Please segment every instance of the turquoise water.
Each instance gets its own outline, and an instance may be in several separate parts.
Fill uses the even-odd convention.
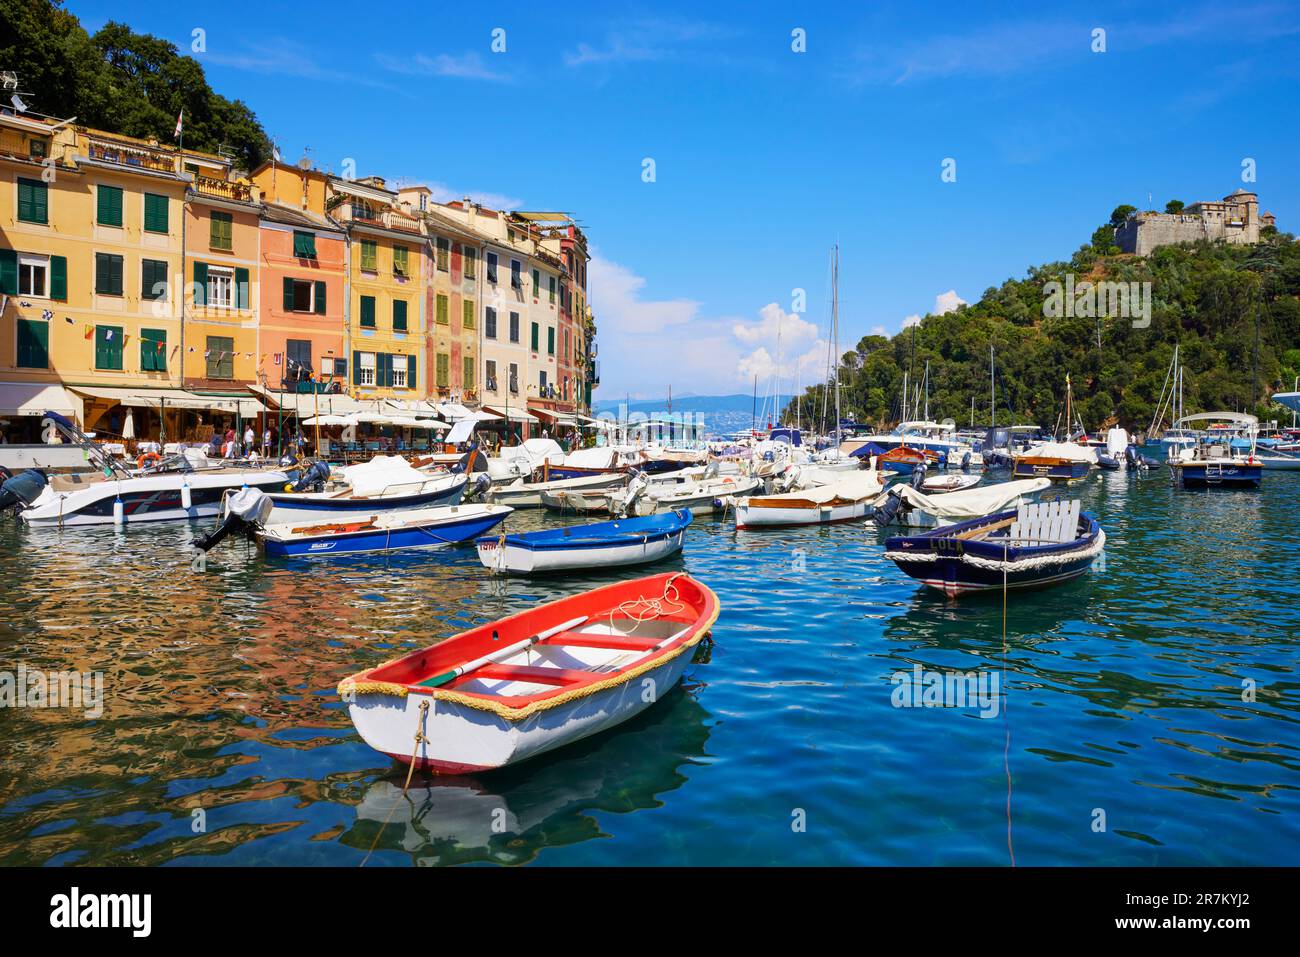
[[[41,531],[0,520],[0,669],[104,671],[106,699],[101,718],[66,709],[0,709],[0,864],[920,864],[1146,864],[1293,864],[1300,849],[1300,710],[1294,666],[1300,606],[1295,583],[1298,474],[1268,473],[1261,492],[1174,492],[1162,472],[1096,474],[1074,488],[1110,536],[1104,558],[1084,579],[1041,592],[1010,595],[1004,647],[1001,598],[943,599],[896,571],[869,526],[743,533],[716,521],[695,522],[682,557],[654,569],[682,567],[718,592],[723,613],[681,688],[623,728],[494,775],[415,782],[403,796],[404,771],[363,745],[333,691],[339,678],[529,604],[580,591],[613,576],[538,582],[489,579],[470,548],[433,556],[284,565],[264,560],[240,541],[219,546],[204,572],[191,572],[183,547],[194,530],[183,525]],[[983,719],[976,708],[894,708],[892,675],[919,666],[933,672],[975,672],[1001,680],[998,716]],[[538,512],[513,515],[509,527],[535,527],[548,519]],[[1243,700],[1243,681],[1255,682],[1254,700]]]

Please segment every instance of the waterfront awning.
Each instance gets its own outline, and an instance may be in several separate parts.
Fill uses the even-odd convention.
[[[490,414],[495,418],[502,419],[506,419],[511,422],[534,423],[540,422],[536,417],[523,410],[514,407],[506,409],[499,407],[494,407],[484,406],[483,411]]]
[[[236,412],[246,418],[250,418],[265,410],[262,404],[254,398],[234,395],[207,395],[175,389],[165,389],[101,387],[89,387],[73,386],[76,392],[86,397],[110,401],[127,407],[161,409],[164,401],[167,409]]]
[[[49,410],[70,417],[83,418],[83,403],[77,395],[61,386],[42,383],[24,383],[0,382],[0,415],[31,416],[40,415]]]

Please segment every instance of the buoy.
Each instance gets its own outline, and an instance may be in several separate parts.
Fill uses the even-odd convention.
[[[125,523],[124,505],[120,497],[115,499],[113,506],[113,520],[115,524],[120,525]]]
[[[181,489],[181,503],[183,509],[188,510],[192,508],[192,496],[191,489],[187,480],[184,480]]]

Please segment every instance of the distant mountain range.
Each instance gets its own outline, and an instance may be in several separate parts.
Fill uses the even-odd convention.
[[[753,425],[754,396],[746,394],[737,394],[714,396],[686,394],[673,396],[671,403],[671,414],[688,413],[702,417],[707,432],[718,435],[749,429]],[[638,413],[649,416],[664,415],[670,411],[667,397],[647,400],[599,399],[592,404],[595,414],[608,413],[618,416],[625,405],[628,414]],[[758,396],[758,412],[763,413],[763,395]],[[765,426],[767,422],[759,422],[760,426]]]

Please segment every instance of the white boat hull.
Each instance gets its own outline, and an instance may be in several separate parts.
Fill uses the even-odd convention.
[[[510,720],[490,711],[414,693],[405,696],[382,694],[356,695],[348,704],[351,719],[367,745],[407,765],[415,756],[418,766],[444,773],[469,773],[497,768],[532,758],[619,725],[648,708],[677,684],[693,655],[679,654],[634,680],[579,698],[569,704],[541,710],[521,720]],[[420,705],[426,700],[431,704],[422,729],[428,740],[415,747],[415,731],[421,727]]]
[[[549,491],[572,490],[591,490],[603,488],[613,488],[626,483],[626,475],[619,473],[613,473],[574,479],[566,479],[540,483],[523,483],[515,485],[495,486],[488,494],[489,501],[498,504],[508,505],[514,508],[543,508],[542,494]]]
[[[122,520],[126,525],[147,522],[214,518],[220,514],[224,494],[246,484],[268,492],[282,487],[288,480],[284,473],[258,470],[215,469],[148,475],[124,479],[106,479],[66,490],[57,490],[55,485],[61,477],[55,477],[31,505],[19,514],[30,525],[51,525],[74,526],[111,524],[115,522],[113,505],[119,497],[124,503]],[[190,508],[183,507],[182,485],[189,485]]]
[[[736,503],[736,528],[796,526],[829,524],[851,521],[864,518],[871,503],[870,498],[838,505],[816,505],[812,507],[765,507],[752,505],[746,499]]]
[[[568,550],[560,549],[530,549],[507,543],[503,545],[496,541],[479,542],[477,547],[480,560],[484,566],[495,572],[521,575],[582,569],[622,567],[650,563],[667,557],[682,550],[685,535],[683,530],[657,540],[633,541],[623,545]]]

